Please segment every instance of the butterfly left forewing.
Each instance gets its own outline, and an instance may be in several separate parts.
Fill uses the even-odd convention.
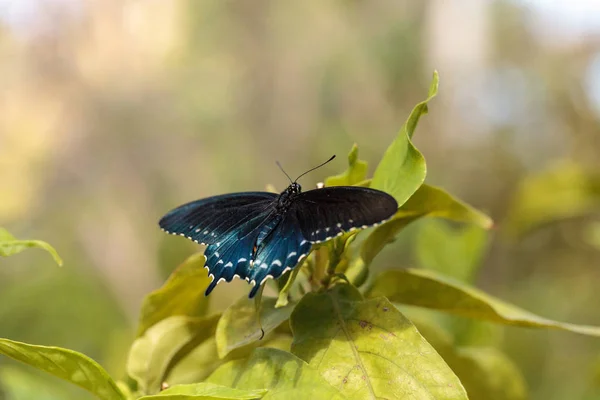
[[[362,229],[382,223],[394,215],[398,207],[397,203],[393,197],[384,192],[368,188],[345,186],[317,189],[301,193],[295,199],[290,211],[296,214],[302,232],[306,239],[313,243],[319,243],[333,238],[344,233],[358,229]]]
[[[272,193],[264,192],[242,192],[215,196],[191,202],[175,208],[162,217],[159,223],[160,227],[167,233],[184,236],[191,240],[204,245],[219,243],[225,238],[228,233],[239,227],[249,230],[253,229],[254,225],[261,222],[260,216],[270,208],[277,195]]]

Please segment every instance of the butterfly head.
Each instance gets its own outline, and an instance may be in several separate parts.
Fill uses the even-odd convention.
[[[302,190],[301,185],[296,182],[294,182],[290,184],[286,191],[290,194],[297,194],[301,193]]]

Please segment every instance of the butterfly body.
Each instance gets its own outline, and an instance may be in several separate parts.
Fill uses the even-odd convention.
[[[362,187],[330,187],[302,192],[300,184],[293,182],[286,190],[279,194],[264,192],[242,192],[211,197],[185,204],[167,213],[159,222],[160,227],[168,233],[181,235],[200,244],[207,245],[205,266],[209,271],[212,281],[206,291],[206,296],[222,281],[228,282],[237,277],[247,280],[254,286],[248,297],[253,298],[266,279],[278,277],[298,265],[301,260],[308,255],[313,244],[320,243],[354,230],[376,225],[390,218],[397,211],[397,204],[394,198],[383,192]]]

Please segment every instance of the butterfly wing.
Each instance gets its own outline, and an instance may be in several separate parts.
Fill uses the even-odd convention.
[[[300,228],[300,224],[295,213],[286,212],[280,216],[276,226],[268,235],[258,249],[254,262],[250,265],[248,265],[246,270],[241,271],[254,286],[249,294],[250,298],[254,297],[261,285],[269,278],[277,278],[287,271],[295,267],[311,250],[312,243],[306,240]]]
[[[395,199],[387,193],[377,190],[368,188],[348,186],[340,186],[312,190],[301,193],[295,198],[289,212],[295,213],[303,236],[312,243],[318,243],[328,240],[345,232],[377,225],[392,217],[397,210],[398,205]]]
[[[273,202],[277,195],[272,193],[264,192],[243,192],[216,196],[194,201],[175,208],[160,219],[159,225],[166,233],[181,235],[202,245],[221,243],[225,237],[233,231],[240,230],[240,233],[247,233],[252,230],[262,221],[261,217],[270,212]]]
[[[204,253],[206,259],[205,266],[208,270],[212,280],[205,292],[207,296],[218,283],[224,280],[229,282],[236,276],[247,279],[245,272],[252,263],[253,248],[261,231],[261,227],[272,225],[272,221],[275,216],[274,200],[278,198],[276,194],[264,192],[249,192],[223,195],[199,200],[185,204],[167,213],[159,222],[160,227],[168,233],[180,235],[203,245],[208,245]]]

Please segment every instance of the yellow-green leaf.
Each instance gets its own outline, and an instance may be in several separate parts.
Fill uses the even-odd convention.
[[[295,304],[289,304],[284,307],[275,308],[276,299],[267,297],[262,298],[262,305],[260,309],[260,326],[259,324],[254,301],[244,296],[228,308],[223,314],[217,325],[216,334],[216,340],[218,353],[221,358],[225,357],[231,351],[259,340],[262,335],[261,326],[264,331],[264,336],[268,334],[289,318]]]
[[[465,388],[470,400],[524,400],[528,398],[526,385],[523,376],[517,367],[506,355],[496,348],[492,347],[477,347],[471,346],[467,347],[455,346],[452,337],[438,324],[422,318],[412,319],[419,331],[438,352],[457,375]]]
[[[464,389],[458,379],[444,361],[426,341],[412,324],[385,298],[365,300],[356,289],[346,284],[338,284],[326,293],[308,293],[298,304],[292,314],[290,321],[294,337],[292,352],[310,364],[332,385],[338,388],[349,399],[400,399],[404,398],[443,399],[467,399]]]
[[[248,357],[255,347],[266,347],[289,351],[292,339],[289,334],[281,334],[277,333],[269,336],[248,346],[237,349],[231,352],[223,359],[219,358],[214,336],[201,343],[179,360],[169,371],[165,380],[169,385],[188,384],[203,381],[220,366],[227,362]]]
[[[522,182],[512,202],[506,221],[506,231],[513,235],[520,235],[543,224],[563,219],[587,214],[600,210],[600,173],[585,170],[575,163],[564,162],[539,174],[528,177]]]
[[[159,391],[167,373],[168,368],[181,350],[192,342],[199,343],[209,338],[214,332],[219,316],[215,315],[207,318],[193,318],[185,316],[173,316],[163,320],[149,328],[142,336],[136,339],[131,347],[127,363],[127,372],[129,376],[137,381],[139,390],[143,394],[153,394]]]
[[[348,156],[348,168],[341,174],[326,178],[325,181],[325,186],[347,186],[354,185],[366,179],[368,163],[358,159],[358,148],[357,144],[354,144]]]
[[[472,224],[464,226],[459,229],[453,228],[443,221],[436,219],[429,219],[420,225],[416,240],[415,249],[419,266],[440,272],[466,282],[472,281],[479,266],[488,241],[487,231],[479,226]]]
[[[0,355],[4,355],[70,382],[92,393],[102,400],[120,400],[125,398],[113,380],[103,368],[92,359],[80,353],[70,350],[56,347],[32,345],[0,338]]]
[[[248,400],[261,399],[268,391],[263,389],[255,390],[247,390],[237,389],[206,382],[192,384],[173,386],[155,395],[142,397],[138,400],[150,400],[154,399],[159,400],[210,400],[229,399]]]
[[[59,266],[62,266],[63,261],[54,248],[44,241],[36,240],[18,240],[4,228],[0,227],[0,256],[8,257],[19,253],[28,248],[40,248],[48,252]]]
[[[427,99],[416,105],[409,117],[401,129],[397,137],[388,148],[376,169],[370,187],[390,193],[396,200],[400,206],[424,183],[426,173],[426,164],[423,156],[412,143],[411,139],[421,116],[428,112],[428,102],[438,94],[439,76],[435,71]]]
[[[559,329],[592,336],[600,336],[600,327],[557,322],[534,314],[489,295],[482,291],[430,270],[413,269],[385,271],[377,277],[368,291],[368,297],[384,296],[394,302],[410,305],[435,309],[467,317],[492,321],[505,324],[527,327]]]
[[[284,307],[289,304],[289,293],[292,288],[295,281],[300,271],[302,266],[298,266],[291,270],[288,275],[288,278],[284,286],[280,291],[275,305],[276,308]]]
[[[368,266],[373,259],[398,233],[402,229],[414,220],[423,217],[438,217],[454,221],[474,224],[486,229],[492,228],[493,221],[486,215],[452,196],[440,188],[423,184],[399,209],[392,219],[374,230],[365,241],[361,249],[361,257]]]
[[[335,387],[331,386],[320,376],[318,372],[302,360],[290,353],[280,350],[268,348],[260,348],[255,350],[250,358],[243,360],[237,360],[229,362],[220,367],[208,378],[208,382],[241,389],[268,389],[268,393],[262,398],[266,400],[310,400],[323,399],[340,400],[344,398]]]
[[[162,287],[149,294],[143,301],[138,330],[138,336],[143,335],[147,329],[167,317],[181,315],[179,316],[199,317],[205,315],[208,305],[208,298],[202,293],[211,281],[204,267],[205,258],[203,254],[198,253],[191,256],[176,269]]]

